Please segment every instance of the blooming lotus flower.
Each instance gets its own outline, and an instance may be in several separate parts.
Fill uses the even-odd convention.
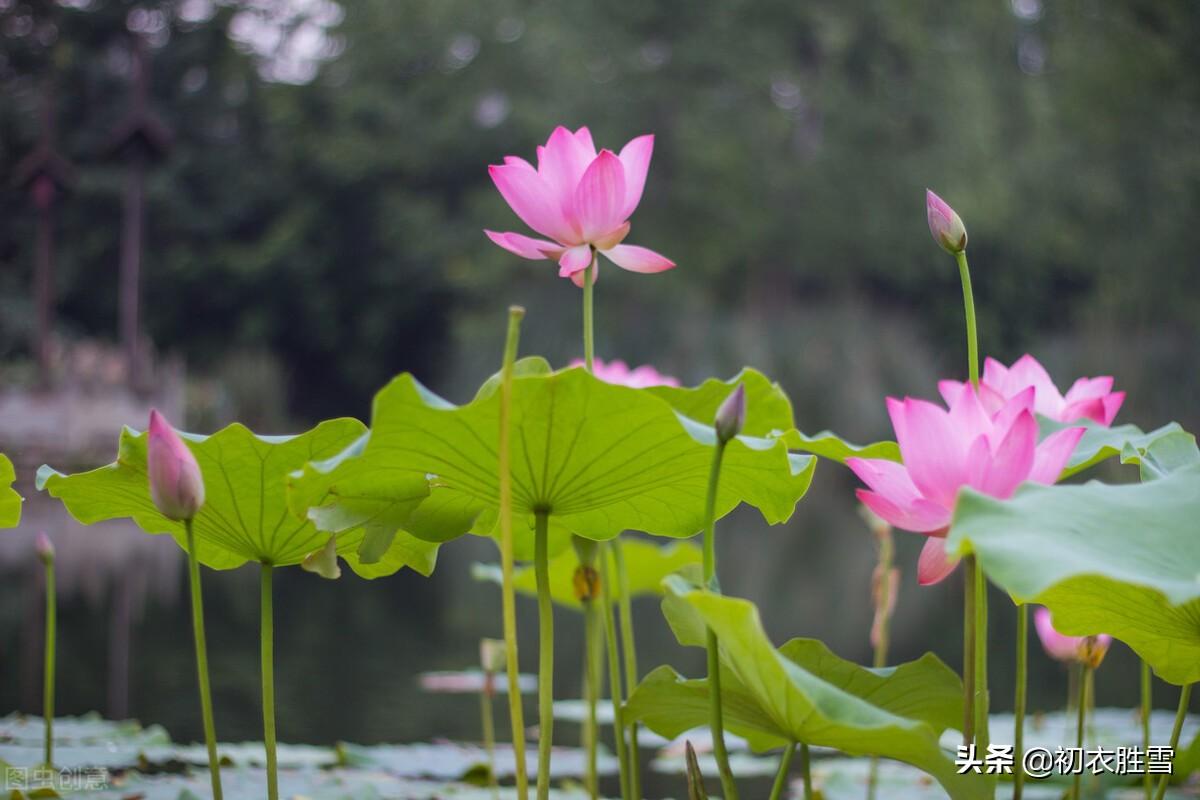
[[[159,511],[169,519],[180,521],[191,519],[203,504],[205,495],[203,479],[198,465],[190,450],[158,411],[152,409],[149,426],[149,439],[147,447],[147,468],[152,499]]]
[[[1094,668],[1099,666],[1111,644],[1112,636],[1105,634],[1087,637],[1076,637],[1061,635],[1053,626],[1050,610],[1040,606],[1035,612],[1035,627],[1044,649],[1051,658],[1068,663],[1083,663]]]
[[[589,130],[583,126],[573,133],[561,125],[554,130],[545,146],[537,148],[537,168],[515,155],[505,157],[503,165],[489,165],[489,175],[510,207],[530,228],[549,239],[536,239],[519,233],[484,231],[494,243],[525,259],[553,259],[559,263],[559,274],[582,286],[586,269],[592,264],[594,251],[599,251],[620,268],[635,272],[654,273],[672,269],[676,263],[647,248],[622,243],[630,230],[629,218],[641,199],[653,148],[654,135],[643,135],[629,141],[618,154],[604,148],[598,155]]]
[[[1084,427],[1065,428],[1038,442],[1038,426],[1033,414],[1034,390],[1031,386],[1009,399],[995,412],[990,414],[970,384],[941,384],[949,410],[924,400],[888,398],[887,404],[904,464],[882,459],[847,458],[846,463],[869,488],[857,490],[858,499],[894,527],[929,536],[918,564],[918,579],[923,586],[941,581],[955,569],[958,559],[946,556],[944,542],[959,490],[965,486],[995,498],[1006,499],[1025,481],[1054,484],[1083,433]]]
[[[964,251],[967,244],[967,235],[964,224],[959,216],[945,201],[932,191],[927,189],[927,220],[931,234],[936,242],[947,251],[954,254]]]
[[[1112,423],[1125,398],[1125,392],[1112,392],[1113,380],[1111,376],[1078,379],[1064,396],[1060,392],[1043,366],[1031,355],[1025,354],[1009,367],[990,357],[986,359],[984,373],[980,383],[980,395],[985,407],[994,412],[1007,400],[1028,387],[1035,388],[1034,410],[1038,414],[1063,424],[1088,419],[1107,427]],[[956,382],[945,382],[950,391],[955,391]]]
[[[638,388],[663,385],[670,386],[680,386],[678,379],[661,373],[648,364],[631,369],[623,360],[614,360],[607,363],[597,358],[593,362],[593,375],[606,383]],[[571,367],[582,366],[585,362],[581,359],[576,359],[569,363]]]

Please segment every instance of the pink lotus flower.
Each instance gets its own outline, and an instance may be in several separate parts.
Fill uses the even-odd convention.
[[[967,234],[963,222],[953,208],[932,191],[927,189],[927,220],[931,234],[936,242],[947,251],[953,254],[965,250],[967,243]]]
[[[658,372],[655,368],[649,365],[644,365],[631,369],[621,360],[614,360],[607,363],[597,358],[593,362],[593,374],[601,380],[608,383],[636,388],[641,388],[664,385],[669,386],[680,386],[678,379]],[[576,359],[569,363],[571,367],[582,366],[585,362],[581,359]]]
[[[984,374],[980,383],[980,395],[986,409],[994,413],[1004,402],[1026,388],[1033,387],[1035,391],[1034,409],[1037,414],[1062,423],[1068,423],[1088,419],[1107,427],[1112,423],[1125,398],[1125,392],[1112,392],[1114,379],[1110,376],[1078,379],[1063,397],[1043,366],[1032,355],[1026,354],[1009,367],[990,357],[985,362]],[[950,391],[956,391],[957,382],[945,382]]]
[[[964,485],[996,498],[1006,499],[1025,481],[1054,484],[1083,433],[1084,427],[1063,428],[1038,444],[1038,426],[1033,414],[1034,390],[1032,386],[1010,398],[996,411],[990,414],[970,384],[941,383],[949,410],[924,400],[888,398],[887,404],[904,464],[882,459],[847,458],[846,463],[870,488],[857,490],[858,499],[894,527],[929,536],[918,564],[918,581],[924,585],[939,582],[953,571],[959,559],[946,556],[944,541],[959,491]]]
[[[152,499],[159,512],[169,519],[180,521],[192,519],[203,504],[205,493],[203,479],[198,465],[191,451],[158,411],[151,410],[147,451],[147,468]]]
[[[643,135],[628,142],[618,155],[606,149],[597,154],[589,129],[582,127],[573,133],[561,125],[554,130],[544,147],[537,147],[537,169],[522,158],[507,155],[503,165],[489,165],[489,174],[509,206],[531,229],[553,241],[532,238],[519,233],[484,231],[494,243],[525,259],[556,259],[561,277],[568,277],[581,287],[586,270],[593,261],[593,249],[600,252],[619,267],[633,272],[654,273],[672,269],[676,263],[647,248],[622,243],[630,229],[629,218],[641,199],[653,148],[654,135]]]
[[[1094,668],[1100,664],[1111,644],[1113,638],[1106,634],[1088,637],[1073,637],[1060,634],[1053,626],[1050,611],[1043,607],[1037,607],[1034,617],[1036,630],[1046,653],[1052,658],[1059,661],[1084,663]]]

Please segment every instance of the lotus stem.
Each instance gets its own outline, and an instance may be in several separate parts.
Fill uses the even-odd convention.
[[[1016,683],[1014,702],[1014,779],[1013,800],[1021,800],[1025,778],[1023,754],[1024,725],[1027,700],[1027,667],[1028,607],[1024,604],[1017,604]]]
[[[514,568],[514,540],[512,520],[511,428],[514,365],[518,351],[520,324],[525,312],[520,306],[511,306],[509,310],[506,340],[501,376],[500,401],[500,427],[498,439],[500,541],[502,580],[502,612],[506,659],[507,691],[514,757],[515,780],[518,800],[528,800],[528,784],[524,716],[519,676],[515,589],[513,580]]]
[[[611,545],[617,581],[617,592],[620,616],[620,624],[625,671],[625,684],[631,693],[639,681],[640,677],[637,660],[632,609],[628,578],[623,555],[623,544],[618,537]],[[637,800],[642,800],[640,754],[638,740],[638,723],[632,722],[629,727],[630,795]]]
[[[1193,684],[1187,684],[1181,687],[1180,699],[1169,745],[1171,753],[1177,750],[1183,726],[1187,715]],[[1163,800],[1170,781],[1170,774],[1164,774],[1160,779],[1155,797],[1158,800]]]
[[[594,334],[593,301],[596,266],[598,255],[593,247],[592,254],[592,261],[585,271],[583,283],[583,331],[585,366],[588,372],[592,372],[594,363]]]
[[[977,326],[971,279],[965,250],[961,250],[955,254],[960,273],[964,303],[968,353],[969,378],[973,386],[977,389],[979,384],[979,365],[977,335]]]
[[[791,765],[796,748],[796,743],[792,742],[785,749],[781,757],[780,763],[769,799],[770,800],[781,800],[786,794],[787,790],[788,778]]]
[[[584,728],[584,740],[587,757],[585,783],[590,797],[595,800],[599,797],[597,759],[598,733],[597,708],[599,700],[600,672],[597,663],[600,653],[600,643],[597,638],[598,634],[598,612],[595,599],[585,598],[582,601],[584,617],[585,685],[585,697],[587,709],[587,716]]]
[[[261,653],[262,705],[268,792],[268,800],[278,800],[278,781],[276,753],[275,705],[274,698],[274,669],[273,602],[272,589],[273,565],[263,562],[261,566]]]
[[[804,800],[813,800],[814,796],[813,786],[811,776],[811,753],[808,745],[803,742],[800,746],[800,769],[802,777],[803,787],[803,796]]]
[[[210,686],[199,561],[196,551],[192,519],[188,519],[184,522],[187,544],[192,621],[203,726],[208,758],[213,800],[222,800],[222,788]]]
[[[494,800],[499,800],[499,790],[496,772],[495,749],[495,734],[493,710],[494,676],[491,671],[486,671],[484,687],[480,693],[482,734],[489,767],[488,776],[488,784],[491,789]]]
[[[894,554],[894,545],[889,531],[888,535],[880,537],[880,549],[878,567],[879,585],[875,587],[877,607],[878,623],[873,658],[873,666],[877,669],[886,668],[890,641],[891,597],[892,566]],[[867,800],[874,800],[878,781],[878,757],[872,757],[869,766],[867,788]]]
[[[535,514],[535,570],[537,590],[539,629],[539,675],[538,694],[539,716],[539,751],[537,785],[537,800],[548,800],[550,788],[550,767],[553,736],[553,702],[554,632],[553,609],[549,578],[548,533],[548,511],[539,509]]]
[[[605,544],[601,546],[600,558],[601,572],[600,578],[606,640],[608,654],[610,691],[613,713],[613,727],[615,747],[618,759],[622,797],[628,799],[635,796],[630,793],[631,779],[629,753],[626,747],[623,708],[623,692],[614,609],[614,600],[610,586],[611,571],[608,556],[609,545]]]
[[[53,558],[44,559],[45,589],[44,670],[43,683],[44,751],[44,762],[47,767],[53,766],[53,724],[55,712],[56,628],[57,621],[55,568]]]
[[[1149,663],[1143,659],[1140,663],[1141,671],[1140,681],[1141,695],[1141,720],[1143,753],[1148,752],[1150,745],[1150,729],[1152,710],[1152,695],[1153,687],[1151,669]],[[1153,780],[1149,770],[1144,770],[1143,775],[1144,795],[1147,800],[1151,800],[1153,793]]]
[[[974,555],[968,555],[963,560],[964,590],[964,638],[963,666],[964,710],[963,745],[972,745],[975,741],[975,658],[976,614],[975,605],[976,601],[975,582],[976,561]]]
[[[1085,664],[1082,672],[1078,702],[1076,745],[1077,750],[1082,754],[1084,746],[1088,688],[1092,680],[1093,669],[1090,665]],[[1072,769],[1074,773],[1071,796],[1072,800],[1080,800],[1083,768],[1081,764],[1079,770]]]
[[[986,753],[990,743],[989,726],[989,704],[987,657],[988,653],[988,623],[987,578],[981,566],[976,561],[975,570],[975,590],[976,594],[975,607],[976,618],[975,633],[975,672],[976,724],[975,739],[979,752]]]

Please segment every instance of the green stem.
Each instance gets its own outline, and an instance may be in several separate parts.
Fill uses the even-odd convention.
[[[585,366],[588,372],[592,372],[594,363],[594,335],[593,300],[596,265],[598,256],[593,248],[592,255],[592,262],[585,271],[583,286],[583,331]]]
[[[1085,728],[1087,704],[1086,698],[1093,671],[1090,666],[1084,664],[1078,701],[1076,745],[1077,750],[1082,754],[1085,738]],[[1071,796],[1072,800],[1080,800],[1083,769],[1073,770],[1074,776]]]
[[[45,612],[43,698],[44,738],[44,762],[47,767],[53,766],[53,724],[55,712],[56,625],[56,583],[54,563],[52,557],[45,562]]]
[[[788,745],[783,752],[778,770],[769,799],[770,800],[780,800],[785,796],[787,788],[789,773],[791,765],[796,748],[796,743],[793,742]]]
[[[193,525],[190,519],[184,522],[186,532],[193,631],[203,726],[207,750],[212,790],[214,800],[222,800],[222,788],[210,686],[199,562],[195,547]]]
[[[491,789],[494,800],[498,800],[499,792],[495,758],[495,733],[493,711],[493,688],[494,674],[489,670],[485,676],[485,683],[484,690],[480,692],[482,733],[488,761],[488,784]]]
[[[596,662],[599,656],[600,644],[597,640],[597,619],[598,611],[595,600],[586,598],[582,601],[584,617],[585,685],[587,716],[584,727],[584,736],[587,759],[585,774],[585,784],[592,800],[597,800],[599,795],[598,784],[597,749],[598,739],[597,707],[599,700],[600,677]]]
[[[553,733],[553,704],[554,632],[553,609],[549,577],[548,536],[548,512],[544,510],[535,511],[535,569],[537,592],[539,627],[539,668],[538,687],[539,727],[537,793],[538,800],[548,800],[550,788],[550,768]]]
[[[1028,606],[1020,603],[1017,607],[1016,684],[1014,703],[1014,781],[1013,800],[1022,800],[1025,772],[1023,764],[1023,749],[1024,725],[1027,700],[1027,659],[1028,621]]]
[[[273,566],[264,562],[261,566],[261,652],[262,704],[268,792],[268,800],[278,800],[278,780],[276,754],[275,707],[274,698],[274,666],[273,603],[272,588]]]
[[[964,619],[963,686],[964,692],[963,705],[964,711],[963,744],[968,745],[975,743],[975,648],[976,604],[975,577],[976,565],[974,556],[968,555],[963,560],[964,586]]]
[[[604,543],[601,547],[600,556],[602,601],[604,608],[604,623],[608,656],[610,690],[613,713],[613,727],[615,747],[618,759],[621,791],[622,798],[632,798],[629,790],[631,778],[629,755],[625,741],[625,729],[623,711],[623,692],[614,609],[614,601],[610,587],[612,572],[609,568],[608,545]]]
[[[623,544],[618,537],[611,546],[617,579],[617,592],[620,616],[620,624],[625,671],[625,684],[631,694],[640,679],[638,668],[629,582],[623,555]],[[629,724],[630,796],[638,800],[642,798],[640,753],[638,739],[638,723]]]
[[[975,567],[975,590],[976,594],[975,609],[976,616],[975,635],[975,643],[976,741],[979,752],[986,753],[990,744],[989,725],[989,712],[990,700],[988,688],[988,623],[987,578],[977,561]]]
[[[1180,699],[1169,745],[1171,753],[1177,752],[1178,745],[1190,702],[1191,691],[1193,684],[1186,684],[1181,689]],[[1155,797],[1159,800],[1164,798],[1170,779],[1171,775],[1165,773],[1160,779]]]
[[[1141,717],[1143,753],[1148,752],[1150,745],[1150,726],[1152,711],[1152,692],[1153,688],[1151,670],[1148,662],[1142,660],[1140,664],[1141,668]],[[1151,800],[1153,793],[1153,780],[1149,770],[1144,770],[1143,775],[1144,793],[1146,800]]]
[[[513,305],[509,310],[500,393],[500,428],[498,442],[500,541],[502,577],[502,615],[506,657],[507,693],[515,767],[515,778],[518,800],[528,800],[528,785],[524,715],[519,678],[518,652],[514,579],[514,538],[512,521],[511,414],[513,387],[513,370],[518,350],[520,324],[525,309]]]
[[[808,744],[800,744],[800,767],[803,785],[803,796],[804,800],[813,800],[814,796],[813,786],[811,776],[811,756]]]
[[[706,587],[713,591],[720,592],[716,571],[715,538],[715,507],[718,490],[721,467],[726,444],[719,441],[715,446],[706,495],[705,518],[705,526],[703,540],[703,574]]]
[[[889,602],[891,591],[892,565],[894,553],[894,547],[890,535],[881,539],[879,562],[879,585],[876,589],[878,602],[882,604],[876,611],[879,615],[878,626],[878,636],[874,651],[873,665],[877,670],[886,667],[890,640],[890,621],[891,611]],[[870,761],[867,785],[867,800],[874,800],[878,781],[878,757],[873,757]]]
[[[979,365],[976,318],[972,287],[969,269],[965,251],[959,251],[956,255],[962,285],[968,350],[968,360],[970,381],[977,389],[979,382]]]

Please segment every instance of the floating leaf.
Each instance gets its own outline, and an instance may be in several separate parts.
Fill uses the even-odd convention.
[[[514,510],[525,524],[518,525],[520,549],[528,549],[535,512],[545,512],[561,529],[594,539],[609,539],[628,529],[684,538],[702,529],[705,494],[715,438],[712,428],[679,415],[666,401],[648,391],[607,384],[578,367],[550,374],[526,375],[514,380],[512,453]],[[392,381],[375,399],[371,435],[342,460],[338,469],[352,469],[390,483],[373,494],[377,503],[399,494],[417,477],[433,476],[429,516],[422,505],[413,515],[408,529],[420,538],[442,541],[472,530],[489,533],[482,520],[494,520],[498,494],[498,396],[486,390],[469,403],[458,407],[437,396],[406,373]],[[718,514],[726,514],[742,501],[757,507],[770,524],[786,521],[810,484],[815,458],[789,454],[780,440],[740,436],[727,448],[717,506]],[[306,493],[312,470],[293,480],[293,489]],[[321,511],[333,515],[356,512],[342,508]]]
[[[1062,423],[1039,416],[1040,439],[1065,428],[1084,427],[1085,431],[1063,471],[1061,478],[1066,478],[1084,471],[1110,458],[1121,456],[1123,461],[1128,457],[1143,453],[1160,438],[1184,431],[1177,423],[1170,423],[1148,433],[1131,424],[1107,427],[1090,420],[1067,423]]]
[[[210,436],[184,434],[184,440],[195,455],[205,479],[206,501],[193,522],[198,556],[203,564],[219,569],[233,568],[252,560],[282,566],[299,564],[307,554],[323,547],[330,537],[308,520],[296,518],[287,508],[286,481],[288,474],[309,462],[320,462],[346,449],[363,435],[365,427],[355,419],[329,420],[302,434],[288,437],[259,437],[240,424],[233,424]],[[127,428],[121,434],[117,461],[89,472],[64,475],[44,465],[38,473],[38,486],[62,501],[73,517],[85,524],[116,518],[130,518],[146,533],[171,535],[182,547],[187,543],[183,524],[162,517],[151,500],[146,472],[147,435]],[[355,571],[367,577],[394,572],[406,565],[426,574],[433,569],[435,548],[410,537],[396,536],[377,564],[362,564],[357,553],[368,531],[364,526],[345,531],[337,537],[337,551]],[[428,495],[424,480],[412,477],[394,483],[394,506],[415,506]]]
[[[625,562],[630,597],[662,593],[662,579],[688,565],[702,563],[701,548],[690,541],[673,542],[663,546],[645,540],[626,537],[614,545],[621,547]],[[580,563],[575,548],[567,548],[549,563],[549,578],[552,599],[558,604],[578,610],[582,606],[575,593],[574,584],[575,572]],[[516,591],[532,597],[537,595],[535,571],[530,567],[524,567],[514,572],[513,584]],[[479,580],[501,583],[500,565],[490,564],[475,564],[472,570],[473,577]],[[615,575],[615,567],[608,574]]]
[[[1200,466],[1190,466],[1143,484],[1114,486],[1093,482],[1079,486],[1023,486],[1010,501],[1003,502],[966,490],[960,493],[947,544],[948,553],[975,553],[987,575],[1019,603],[1043,603],[1052,611],[1056,628],[1066,635],[1081,636],[1108,633],[1132,647],[1165,680],[1178,685],[1200,680],[1200,540],[1195,527],[1200,514]]]
[[[916,765],[933,775],[953,798],[981,798],[991,796],[990,782],[971,776],[960,776],[939,745],[940,733],[961,718],[961,683],[953,672],[932,654],[896,668],[871,670],[840,659],[817,640],[794,639],[777,650],[766,636],[754,603],[695,588],[679,575],[665,580],[669,594],[663,609],[682,644],[700,644],[705,627],[712,629],[721,641],[722,699],[727,729],[746,738],[754,749],[760,751],[799,742],[838,749],[853,755],[878,755]],[[659,734],[672,737],[709,719],[708,680],[686,680],[666,665],[651,672],[628,700],[629,715]]]
[[[23,498],[11,487],[15,479],[15,471],[12,463],[6,455],[0,453],[0,528],[7,528],[16,527],[20,521]]]

